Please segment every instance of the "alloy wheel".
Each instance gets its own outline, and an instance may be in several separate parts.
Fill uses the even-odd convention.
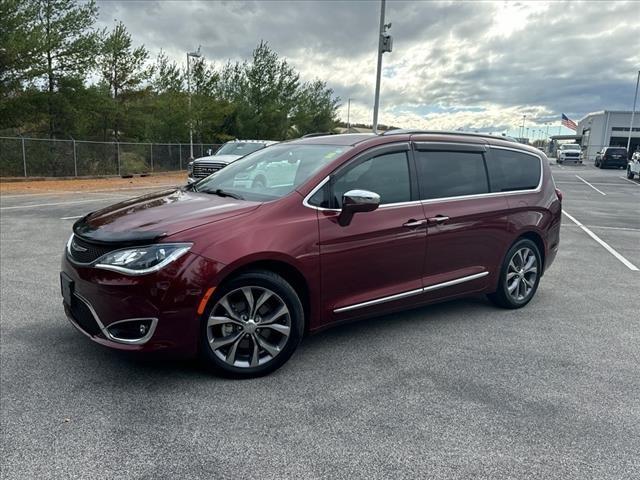
[[[266,364],[280,354],[286,344],[291,332],[291,317],[288,307],[281,297],[268,288],[257,286],[246,286],[231,291],[218,300],[212,309],[207,322],[207,338],[209,346],[215,355],[230,366],[242,368],[251,368]]]
[[[527,299],[533,292],[538,274],[538,261],[534,252],[529,247],[524,247],[517,250],[512,257],[509,262],[506,274],[506,281],[507,291],[510,297],[517,302],[521,302]]]

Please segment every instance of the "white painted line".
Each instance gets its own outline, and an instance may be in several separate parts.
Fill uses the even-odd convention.
[[[624,227],[599,226],[595,225],[589,225],[588,228],[599,229],[611,230],[626,231],[633,231],[640,232],[640,228]],[[563,224],[563,226],[572,227],[579,227],[579,225]]]
[[[575,177],[576,177],[583,182],[602,195],[606,195],[607,194],[603,192],[588,182],[578,175],[575,175]]]
[[[63,220],[68,220],[81,218],[85,215],[76,215],[78,216],[62,217],[59,219]]]
[[[107,198],[100,198],[96,199],[79,201],[65,202],[47,203],[41,204],[25,205],[4,207],[0,207],[0,210],[8,210],[29,208],[44,207],[49,206],[70,205],[87,203],[103,201],[108,200],[113,201],[112,197]]]
[[[640,186],[640,183],[638,183],[633,180],[629,179],[625,177],[618,177],[629,182],[634,185],[639,186]]]
[[[622,263],[628,268],[633,271],[639,271],[638,268],[605,242],[589,229],[567,212],[564,210],[561,212],[566,216],[592,238],[602,246],[617,259]]]
[[[628,187],[627,186],[627,184],[619,183],[613,183],[595,182],[591,182],[592,185],[603,186]],[[559,181],[554,182],[557,184],[565,184],[580,185],[584,184],[581,182]]]

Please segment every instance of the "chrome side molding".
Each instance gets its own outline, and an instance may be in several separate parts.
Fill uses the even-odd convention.
[[[333,310],[334,313],[340,313],[371,306],[408,297],[441,289],[467,282],[487,276],[489,272],[485,271],[479,273],[432,285],[418,289],[413,290],[360,303],[338,308]]]

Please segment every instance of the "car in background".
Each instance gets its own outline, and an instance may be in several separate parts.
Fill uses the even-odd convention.
[[[89,214],[76,222],[62,259],[61,288],[65,311],[75,327],[95,342],[118,350],[198,355],[215,371],[235,378],[265,375],[286,363],[304,335],[341,323],[469,295],[488,294],[491,301],[502,308],[522,308],[533,298],[542,277],[553,262],[559,247],[562,194],[554,186],[548,159],[540,150],[511,141],[484,135],[396,130],[382,135],[356,134],[304,138],[278,144],[243,157],[219,172],[193,184],[149,194]],[[266,172],[266,186],[255,181],[254,171]]]
[[[627,159],[628,157],[626,148],[622,147],[605,147],[602,151],[598,152],[595,159],[595,166],[599,168],[613,167],[618,168],[627,168]]]
[[[259,150],[279,142],[266,140],[233,140],[226,143],[212,155],[198,158],[188,163],[188,183],[192,183],[202,178],[204,178],[216,172],[230,163],[248,154]]]
[[[580,145],[576,144],[561,144],[557,151],[557,163],[561,164],[567,161],[570,161],[582,164],[581,149]]]
[[[627,178],[632,179],[636,176],[640,177],[640,149],[639,151],[634,152],[632,156],[627,165]]]

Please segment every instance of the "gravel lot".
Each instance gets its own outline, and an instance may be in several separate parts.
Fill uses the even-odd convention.
[[[640,183],[624,179],[624,171],[553,165],[553,172],[567,212],[621,257],[616,256],[565,215],[560,252],[533,301],[524,310],[497,310],[482,298],[447,303],[344,326],[307,338],[287,365],[267,378],[234,382],[209,375],[192,362],[124,356],[95,345],[73,329],[63,314],[58,281],[59,261],[74,217],[149,189],[74,193],[4,194],[0,204],[1,256],[0,389],[2,440],[0,455],[2,479],[44,478],[514,478],[639,478],[640,474],[640,274],[629,267],[640,267]]]

